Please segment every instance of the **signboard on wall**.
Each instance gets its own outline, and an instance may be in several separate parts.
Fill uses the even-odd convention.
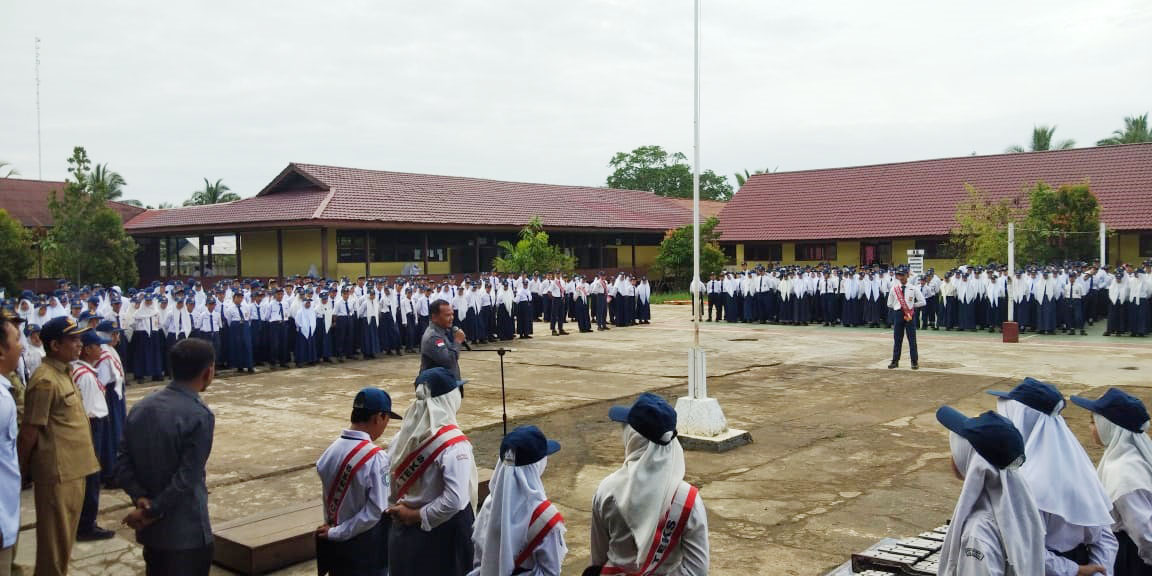
[[[924,250],[916,249],[911,250],[907,250],[909,271],[911,275],[919,276],[923,274],[924,270]]]

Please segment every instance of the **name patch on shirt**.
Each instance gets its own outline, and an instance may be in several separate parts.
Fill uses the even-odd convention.
[[[444,347],[445,343],[444,339],[440,338],[439,338],[435,340],[435,345],[438,347]]]
[[[965,548],[965,556],[974,558],[978,561],[983,561],[985,555],[980,551],[973,548]]]

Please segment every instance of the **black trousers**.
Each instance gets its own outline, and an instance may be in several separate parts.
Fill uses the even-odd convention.
[[[147,576],[205,576],[209,574],[213,557],[213,545],[209,544],[203,547],[183,550],[164,550],[145,546],[143,552]]]

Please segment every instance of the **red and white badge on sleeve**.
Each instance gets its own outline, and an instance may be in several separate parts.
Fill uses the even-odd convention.
[[[444,347],[445,345],[445,340],[442,338],[437,338],[435,341],[435,345],[438,347]]]

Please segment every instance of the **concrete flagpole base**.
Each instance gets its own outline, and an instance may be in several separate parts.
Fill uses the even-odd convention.
[[[679,398],[676,403],[678,437],[683,448],[689,450],[716,452],[724,452],[752,442],[751,436],[747,431],[729,428],[726,419],[717,399],[707,397],[706,378],[706,362],[703,349],[694,348],[690,351],[689,396]]]

